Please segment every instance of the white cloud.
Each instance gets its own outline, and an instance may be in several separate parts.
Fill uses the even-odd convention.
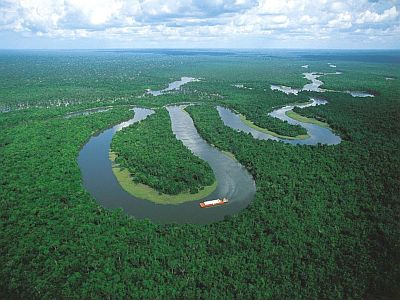
[[[67,0],[63,3],[66,3],[66,7],[72,12],[77,12],[83,14],[90,23],[94,25],[98,25],[103,24],[109,21],[114,16],[120,13],[123,6],[123,2],[116,0]]]
[[[273,23],[280,24],[288,23],[289,19],[286,15],[280,15],[273,17],[272,20]]]
[[[278,40],[324,40],[328,39],[337,40],[338,36],[349,39],[362,34],[369,34],[367,30],[373,27],[373,35],[393,35],[398,32],[399,22],[398,6],[394,0],[371,1],[367,0],[253,0],[0,0],[0,31],[9,31],[20,32],[26,35],[38,35],[59,38],[73,39],[84,38],[133,40],[142,39],[157,42],[164,39],[177,40],[209,41],[211,39],[240,40],[244,37],[268,37]]]
[[[395,6],[394,6],[389,9],[387,9],[381,14],[379,14],[375,12],[371,12],[370,10],[366,10],[366,11],[360,14],[356,21],[357,24],[370,23],[375,23],[382,22],[395,19],[399,14]]]
[[[328,23],[328,27],[330,27],[342,29],[346,29],[351,27],[352,25],[351,21],[352,19],[351,13],[345,12],[343,13],[338,14],[336,18],[329,21]]]
[[[65,17],[65,13],[63,5],[63,1],[59,0],[58,1],[46,0],[38,0],[34,1],[22,0],[20,2],[20,9],[22,12],[18,16],[22,26],[29,28],[33,30],[43,30],[47,28],[56,27],[61,18]]]
[[[330,10],[333,12],[337,12],[339,13],[346,10],[347,8],[347,4],[344,2],[333,2],[330,6]]]
[[[279,14],[286,13],[291,10],[296,6],[296,2],[292,0],[263,0],[259,2],[258,11],[263,14]]]
[[[318,18],[316,17],[312,17],[308,15],[305,15],[300,18],[300,22],[301,24],[305,24],[309,25],[316,24],[318,22]]]

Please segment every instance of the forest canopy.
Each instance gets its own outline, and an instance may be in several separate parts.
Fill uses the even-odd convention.
[[[163,193],[173,195],[185,192],[196,193],[201,189],[206,186],[212,185],[215,180],[213,172],[208,164],[196,156],[187,148],[183,144],[180,140],[177,140],[171,129],[171,123],[168,112],[163,107],[146,120],[123,129],[114,136],[112,143],[112,150],[117,156],[115,162],[122,168],[127,168],[133,181],[145,184]]]
[[[0,298],[48,299],[125,298],[148,299],[398,299],[400,292],[400,202],[400,104],[399,63],[381,63],[384,52],[377,52],[363,63],[341,51],[304,57],[296,51],[280,56],[275,53],[250,53],[215,56],[207,55],[153,55],[130,52],[20,52],[12,54],[0,53],[0,108],[0,132]],[[180,224],[157,224],[146,219],[135,218],[120,210],[112,211],[104,208],[84,188],[77,158],[83,146],[97,133],[132,117],[128,104],[152,108],[183,101],[200,102],[204,104],[187,108],[201,137],[220,150],[231,152],[255,179],[257,191],[253,202],[239,213],[208,225]],[[113,142],[113,150],[119,153],[119,162],[144,182],[171,193],[204,186],[214,180],[211,170],[173,137],[166,109],[160,109],[152,117],[118,133]],[[215,106],[219,105],[236,110],[262,127],[269,126],[266,115],[275,107],[295,102],[306,102],[309,96],[325,97],[329,104],[295,110],[301,115],[326,121],[344,140],[338,145],[295,146],[273,141],[261,141],[223,125]],[[270,83],[300,88],[307,82],[301,74],[306,63],[311,71],[330,72],[328,62],[336,64],[341,76],[323,76],[324,88],[338,90],[374,90],[375,98],[356,98],[344,93],[302,93],[297,97],[269,90]],[[183,76],[202,78],[170,94],[157,97],[145,95],[146,88],[160,89]],[[65,119],[68,112],[113,105],[113,110]],[[290,128],[277,122],[283,133],[289,134]],[[237,89],[234,84],[242,84],[253,89]]]

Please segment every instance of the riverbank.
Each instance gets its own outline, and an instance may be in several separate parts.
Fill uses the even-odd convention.
[[[306,139],[310,137],[308,134],[295,136],[295,137],[281,135],[264,128],[260,127],[256,125],[251,121],[245,118],[247,117],[243,116],[245,115],[239,114],[240,119],[243,123],[252,128],[256,130],[282,139],[295,140],[302,140]]]
[[[215,180],[213,184],[209,186],[206,186],[197,193],[193,194],[188,192],[175,195],[170,195],[161,193],[147,185],[139,183],[135,183],[131,178],[131,176],[128,170],[119,168],[118,165],[115,164],[116,154],[110,151],[109,157],[112,162],[112,170],[119,183],[124,190],[133,196],[142,199],[148,200],[158,204],[173,205],[179,204],[187,202],[199,200],[211,194],[217,187],[217,181]]]
[[[300,122],[312,124],[325,128],[328,128],[329,130],[330,126],[326,123],[312,118],[305,117],[298,114],[292,110],[290,110],[285,113],[288,117],[298,121]]]
[[[237,160],[234,154],[231,152],[223,150],[221,150],[222,153],[226,155],[230,158],[236,161],[237,161]]]

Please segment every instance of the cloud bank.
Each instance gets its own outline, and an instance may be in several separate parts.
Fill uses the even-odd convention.
[[[4,34],[0,47],[5,48],[13,44],[13,40],[28,40],[28,45],[46,41],[68,41],[72,46],[80,41],[95,41],[117,47],[245,47],[303,47],[319,48],[330,47],[337,48],[358,46],[363,47],[400,47],[399,4],[397,0],[360,0],[356,1],[298,0],[154,0],[0,0],[0,33]]]

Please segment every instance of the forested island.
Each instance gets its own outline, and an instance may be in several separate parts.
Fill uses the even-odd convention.
[[[161,203],[178,203],[200,199],[214,190],[216,186],[215,178],[212,170],[208,164],[194,155],[184,146],[182,142],[176,139],[172,131],[170,118],[165,108],[161,108],[146,120],[126,128],[116,134],[111,145],[112,159],[116,165],[115,173],[120,181],[129,180],[134,182],[126,189],[147,199]],[[161,193],[169,195],[179,195],[179,197],[161,197],[153,196],[153,192],[148,187],[152,188]],[[147,186],[139,185],[133,183],[141,183]]]

